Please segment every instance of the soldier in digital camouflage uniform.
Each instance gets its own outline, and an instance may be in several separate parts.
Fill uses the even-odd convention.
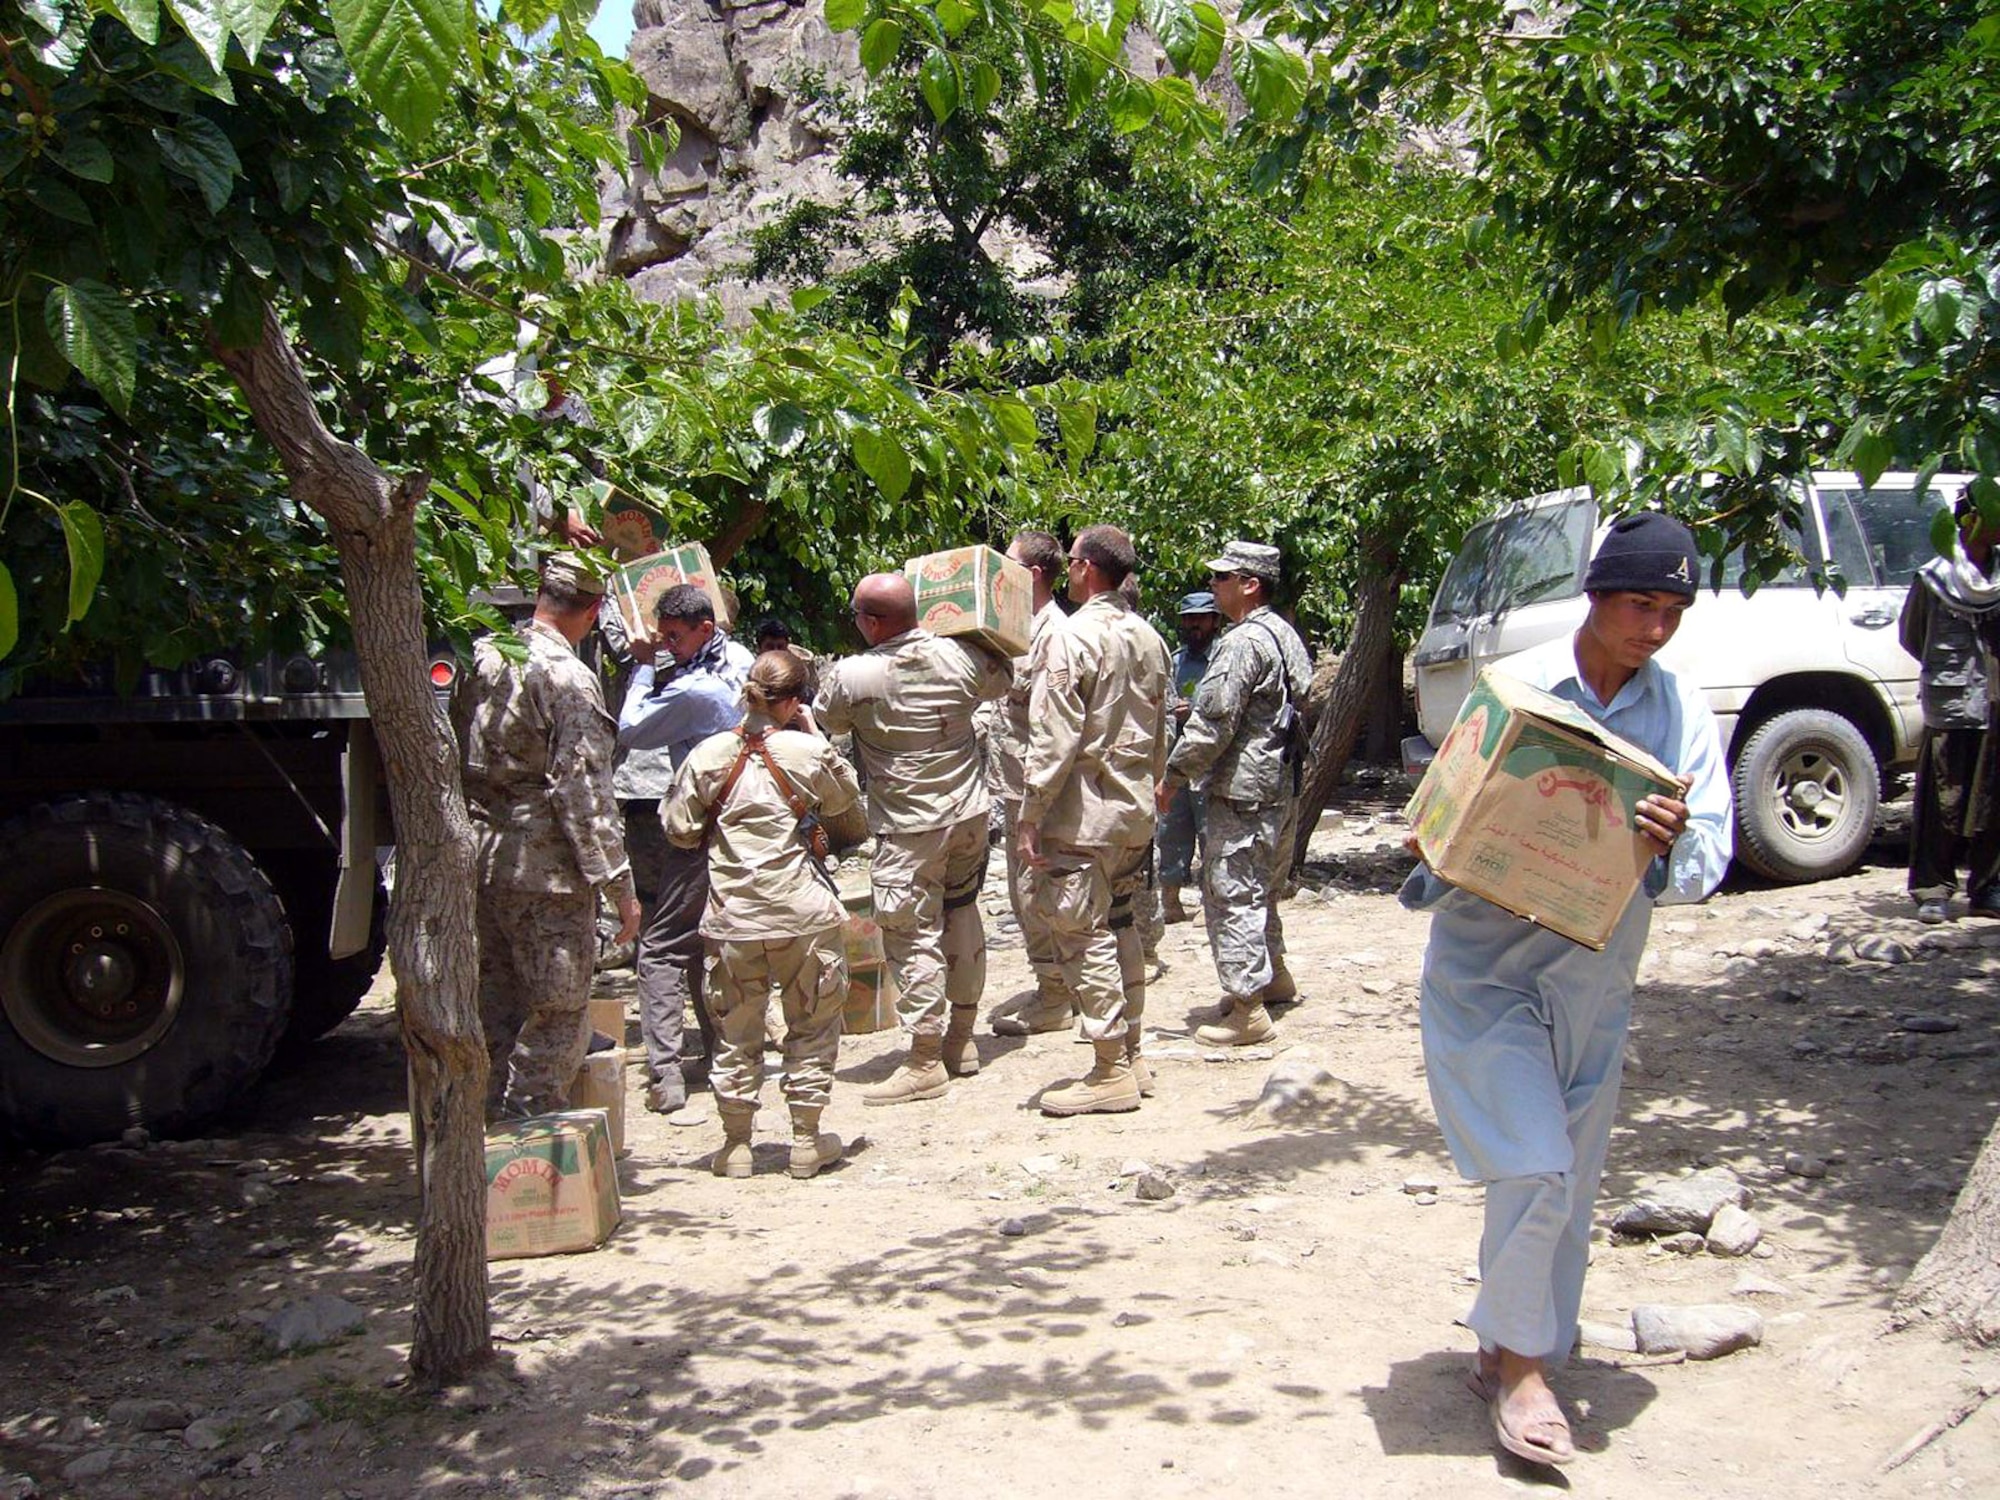
[[[1206,795],[1202,877],[1221,996],[1219,1020],[1197,1030],[1199,1039],[1215,1045],[1243,1045],[1267,1039],[1275,1030],[1266,1006],[1296,998],[1296,988],[1286,967],[1277,896],[1290,851],[1288,838],[1298,789],[1296,761],[1288,756],[1285,718],[1294,717],[1293,736],[1302,752],[1303,730],[1295,724],[1311,677],[1311,660],[1297,632],[1270,605],[1282,572],[1277,548],[1239,539],[1209,564],[1216,606],[1233,624],[1214,649],[1158,791],[1158,810],[1164,815],[1179,788],[1193,784]]]
[[[1053,629],[1033,693],[1018,834],[1022,857],[1030,866],[1030,901],[1048,930],[1057,961],[1082,1007],[1084,1032],[1095,1053],[1093,1068],[1081,1081],[1043,1094],[1040,1108],[1053,1115],[1130,1111],[1153,1090],[1140,1054],[1147,975],[1135,907],[1149,876],[1156,786],[1167,756],[1166,719],[1171,667],[1166,645],[1127,602],[1119,587],[1136,562],[1130,538],[1116,527],[1099,525],[1080,532],[1067,558],[1070,594],[1082,607]]]
[[[1076,1000],[1056,962],[1048,931],[1026,896],[1029,869],[1018,851],[1017,820],[1024,789],[1022,765],[1029,739],[1031,686],[1044,658],[1051,631],[1060,627],[1066,616],[1053,595],[1066,570],[1065,554],[1054,534],[1030,529],[1016,534],[1006,554],[1031,571],[1033,608],[1028,651],[1014,662],[1012,685],[995,712],[988,762],[988,783],[1002,810],[1002,831],[1010,902],[1036,982],[1035,993],[1026,1003],[994,1018],[993,1029],[999,1035],[1020,1036],[1065,1029],[1077,1016]]]
[[[576,656],[576,646],[596,623],[604,585],[582,560],[563,555],[545,567],[533,617],[516,631],[527,659],[512,661],[491,637],[477,643],[471,669],[461,676],[451,704],[465,790],[477,833],[477,921],[480,949],[480,1007],[500,1110],[510,1115],[533,1115],[563,1109],[589,1040],[585,1009],[595,957],[597,892],[602,888],[620,913],[620,942],[635,936],[640,914],[611,788],[614,731],[597,678]]]
[[[986,869],[989,799],[972,724],[977,707],[1003,697],[1012,682],[1012,660],[970,643],[934,635],[917,625],[914,589],[901,574],[864,577],[853,593],[852,614],[871,650],[824,668],[814,714],[823,731],[852,734],[866,779],[868,828],[877,838],[870,879],[887,965],[899,988],[899,1020],[912,1037],[909,1056],[890,1078],[863,1091],[865,1105],[885,1106],[938,1097],[948,1089],[949,1075],[975,1073],[979,1065],[972,1034],[986,974],[985,937],[977,900]]]

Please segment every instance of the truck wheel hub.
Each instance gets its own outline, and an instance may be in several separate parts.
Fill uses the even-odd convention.
[[[0,948],[0,1004],[9,1023],[30,1046],[55,1061],[79,1067],[112,1067],[146,1051],[172,1024],[182,999],[184,970],[180,948],[166,922],[148,903],[126,892],[87,888],[56,892],[21,914]]]

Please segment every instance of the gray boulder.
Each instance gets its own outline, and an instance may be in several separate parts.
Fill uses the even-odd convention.
[[[176,1431],[186,1426],[190,1415],[186,1407],[180,1402],[165,1398],[126,1398],[112,1403],[106,1416],[111,1423],[147,1432]]]
[[[1314,1062],[1301,1060],[1284,1062],[1273,1068],[1267,1076],[1253,1109],[1260,1114],[1279,1118],[1316,1112],[1333,1106],[1337,1102],[1333,1094],[1339,1083],[1332,1073]]]
[[[1726,1305],[1679,1306],[1645,1305],[1633,1309],[1631,1322],[1640,1352],[1647,1354],[1682,1352],[1691,1360],[1708,1360],[1761,1344],[1765,1325],[1760,1314],[1749,1308]]]
[[[277,1350],[282,1353],[324,1344],[365,1327],[366,1315],[363,1309],[337,1296],[321,1293],[286,1305],[263,1322],[262,1329]]]
[[[1705,1243],[1709,1253],[1726,1257],[1739,1257],[1749,1255],[1761,1240],[1761,1228],[1756,1218],[1744,1209],[1733,1204],[1725,1204],[1715,1215],[1706,1233]]]
[[[1726,1205],[1747,1209],[1753,1195],[1728,1169],[1710,1169],[1684,1178],[1672,1179],[1648,1185],[1616,1213],[1611,1224],[1614,1233],[1631,1237],[1685,1233],[1706,1234],[1717,1212]]]

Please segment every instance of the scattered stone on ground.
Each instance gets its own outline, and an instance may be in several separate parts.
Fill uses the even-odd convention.
[[[286,1305],[262,1322],[263,1331],[280,1353],[322,1345],[366,1327],[366,1312],[351,1302],[332,1294],[320,1293]]]
[[[1762,1232],[1758,1220],[1744,1208],[1732,1203],[1725,1203],[1717,1211],[1706,1232],[1705,1243],[1710,1253],[1727,1257],[1748,1256],[1760,1243]]]
[[[1752,1199],[1751,1191],[1727,1168],[1714,1168],[1680,1178],[1654,1182],[1645,1186],[1613,1216],[1612,1231],[1623,1236],[1666,1235],[1687,1232],[1704,1235],[1718,1210],[1726,1204],[1747,1209]]]
[[[191,1416],[183,1403],[166,1398],[127,1398],[113,1402],[106,1413],[110,1423],[147,1432],[175,1431],[185,1427]]]
[[[1803,1179],[1814,1180],[1824,1178],[1828,1171],[1828,1163],[1819,1157],[1799,1152],[1787,1152],[1783,1160],[1784,1171],[1789,1175]]]
[[[1728,1305],[1667,1306],[1646,1304],[1632,1309],[1632,1326],[1641,1354],[1685,1353],[1690,1360],[1714,1359],[1763,1342],[1765,1320],[1752,1309]]]
[[[1176,1193],[1175,1185],[1163,1174],[1157,1171],[1145,1171],[1134,1180],[1134,1194],[1139,1200],[1151,1202],[1162,1201],[1174,1197]]]

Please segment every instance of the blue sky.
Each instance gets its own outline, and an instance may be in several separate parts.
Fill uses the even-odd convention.
[[[633,0],[602,0],[601,6],[589,29],[590,34],[607,54],[623,58],[633,29]]]

